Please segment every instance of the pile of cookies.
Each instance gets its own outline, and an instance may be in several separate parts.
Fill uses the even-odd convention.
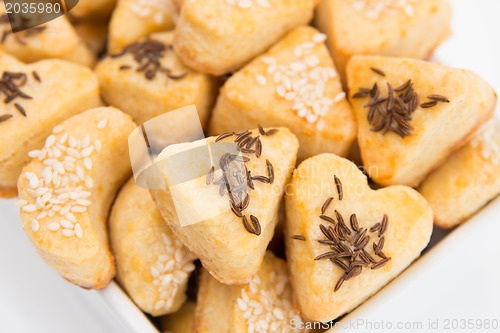
[[[5,9],[1,8],[0,79],[0,197],[16,197],[24,230],[42,259],[68,281],[84,288],[105,288],[114,278],[141,310],[157,318],[162,330],[170,332],[289,332],[307,322],[335,320],[358,306],[408,267],[428,244],[434,225],[449,229],[463,222],[500,193],[500,136],[493,119],[497,96],[491,86],[473,72],[426,61],[438,45],[450,35],[451,7],[447,0],[83,0],[66,15],[24,32],[11,33]],[[208,144],[227,143],[236,146],[239,153],[201,164],[195,160],[186,160],[200,170],[195,180],[155,190],[140,188],[132,177],[127,136],[139,125],[164,113],[195,104]],[[186,142],[165,146],[159,158],[186,151],[200,142]],[[184,225],[185,214],[199,216],[199,223]],[[217,216],[202,215],[213,207],[222,209]]]

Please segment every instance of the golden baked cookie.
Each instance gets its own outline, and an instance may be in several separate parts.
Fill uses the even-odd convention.
[[[119,0],[115,9],[113,12],[109,27],[108,50],[109,53],[115,53],[127,46],[154,32],[167,31],[174,28],[179,9],[173,0]]]
[[[468,218],[500,193],[500,136],[493,120],[484,125],[470,142],[448,158],[445,163],[429,175],[420,186],[419,190],[433,208],[435,225],[442,228],[451,228],[462,222]]]
[[[258,271],[277,222],[280,202],[296,159],[298,144],[296,137],[286,128],[277,128],[247,131],[237,134],[228,133],[219,137],[216,144],[216,137],[211,137],[204,140],[168,146],[159,156],[159,160],[166,165],[172,165],[161,169],[168,185],[165,190],[150,190],[163,216],[177,237],[199,258],[206,269],[219,281],[230,284],[248,283]],[[235,140],[242,148],[242,154],[228,153],[223,149],[220,156],[215,153],[208,155],[207,143],[213,153],[218,147],[235,146]]]
[[[172,50],[173,31],[153,34],[140,42],[134,43],[117,55],[108,56],[97,64],[95,71],[99,79],[103,98],[108,104],[118,107],[132,116],[135,121],[139,124],[162,114],[188,105],[195,104],[203,127],[208,120],[210,110],[213,104],[218,87],[216,79],[208,75],[196,72],[184,66]],[[157,63],[148,57],[158,59],[159,63]]]
[[[267,52],[258,57],[229,78],[223,86],[211,119],[210,130],[212,134],[220,134],[227,131],[255,127],[259,124],[266,126],[286,126],[297,136],[300,144],[298,158],[301,160],[319,153],[328,152],[343,156],[347,155],[351,144],[356,137],[356,124],[354,115],[342,89],[340,80],[324,42],[325,36],[312,27],[303,26],[293,30]]]
[[[294,291],[294,297],[304,317],[314,321],[330,321],[352,310],[394,278],[415,260],[428,243],[432,230],[432,211],[429,205],[417,191],[405,186],[393,186],[374,191],[368,185],[366,176],[352,162],[332,154],[322,154],[305,161],[295,170],[285,198],[287,220],[285,230],[285,237],[288,265]]]
[[[148,190],[137,186],[133,177],[120,191],[113,205],[109,222],[110,243],[112,252],[115,257],[117,271],[116,278],[125,289],[134,302],[144,311],[154,316],[158,316],[177,311],[186,300],[185,294],[187,282],[191,272],[195,269],[193,262],[195,258],[172,233],[167,224],[162,217]]]
[[[413,59],[378,56],[353,56],[346,67],[350,98],[358,122],[358,140],[364,166],[370,177],[381,186],[399,184],[415,187],[424,179],[427,174],[438,166],[454,151],[467,142],[471,135],[484,123],[493,116],[497,97],[491,86],[477,75],[469,71],[451,68],[441,65]]]
[[[319,0],[279,0],[275,1],[263,0],[190,0],[184,2],[176,28],[174,47],[181,60],[188,66],[196,70],[216,75],[221,75],[236,71],[256,56],[262,53],[277,41],[288,31],[295,27],[306,24],[312,19],[313,9]]]
[[[196,306],[196,303],[191,301],[187,301],[178,311],[173,314],[167,315],[161,318],[161,322],[162,332],[167,333],[191,333],[194,325],[194,318]]]
[[[128,135],[136,126],[129,116],[114,108],[102,107],[88,110],[69,119],[54,127],[41,149],[32,153],[34,158],[23,170],[18,182],[20,215],[24,231],[40,256],[46,263],[68,281],[85,288],[103,289],[111,281],[115,274],[114,260],[108,245],[107,221],[110,208],[117,190],[130,175],[131,169],[128,154]]]
[[[275,257],[273,253],[268,251],[265,256],[261,267],[257,275],[247,285],[228,285],[222,284],[211,276],[206,270],[202,271],[200,281],[193,333],[235,333],[258,332],[301,332],[305,330],[294,330],[290,329],[292,323],[298,324],[302,322],[298,311],[293,308],[292,301],[292,290],[290,286],[285,261]]]
[[[371,54],[422,59],[429,58],[437,46],[451,34],[451,4],[446,0],[386,0],[382,1],[374,0],[321,0],[316,10],[315,25],[328,36],[327,44],[331,51],[336,65],[345,82],[345,66],[350,57],[357,54]]]
[[[28,154],[31,150],[40,148],[54,126],[66,119],[89,108],[101,106],[97,77],[86,67],[64,61],[52,59],[44,60],[28,65],[21,63],[13,57],[0,51],[0,74],[4,83],[0,84],[2,92],[0,107],[0,197],[11,197],[16,195],[16,185],[23,166],[27,164],[32,158]]]
[[[0,50],[11,54],[20,60],[27,63],[49,58],[56,58],[71,61],[88,67],[92,67],[96,61],[94,54],[90,51],[86,44],[80,38],[71,24],[65,16],[59,17],[44,24],[22,31],[13,34],[3,4],[0,8]]]

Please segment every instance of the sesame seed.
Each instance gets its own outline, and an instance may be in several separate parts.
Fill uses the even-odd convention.
[[[86,211],[87,209],[86,207],[78,206],[74,206],[71,208],[71,212],[80,213],[82,213]]]
[[[39,229],[39,222],[35,219],[33,218],[31,221],[31,225],[32,231],[37,232]]]
[[[62,218],[59,222],[62,227],[64,228],[73,229],[74,225],[69,221],[63,219]]]
[[[248,8],[252,6],[252,1],[250,0],[241,0],[236,4],[241,8]]]
[[[334,99],[334,101],[333,99],[334,103],[337,103],[344,99],[346,95],[345,92],[341,91],[343,92],[341,92],[338,94],[337,95]]]
[[[34,151],[30,151],[28,154],[29,157],[34,158],[38,157],[40,153],[40,150],[32,150]]]
[[[103,119],[101,120],[97,123],[97,127],[98,129],[102,129],[106,127],[107,123],[107,119]]]
[[[85,183],[86,187],[90,189],[93,188],[93,181],[91,177],[89,176],[88,175],[85,179]]]
[[[74,230],[68,229],[63,229],[61,232],[63,236],[67,237],[71,237],[75,235],[75,234]]]
[[[75,234],[77,238],[82,238],[83,236],[83,230],[79,223],[76,223],[74,229]]]
[[[52,134],[48,136],[45,142],[45,148],[49,148],[54,144],[56,140],[55,135]]]
[[[21,208],[26,205],[27,205],[27,201],[25,200],[20,199],[16,201],[15,205],[17,208]]]
[[[257,83],[260,85],[266,85],[267,81],[265,77],[261,74],[256,74],[255,78],[256,78]]]
[[[37,207],[36,206],[32,204],[27,204],[29,205],[26,205],[22,207],[22,211],[29,213],[32,213],[36,211],[37,209]]]
[[[60,224],[56,222],[52,222],[54,223],[51,223],[47,225],[47,229],[52,231],[56,231],[60,229]]]
[[[98,154],[101,150],[101,142],[100,140],[96,140],[95,143],[95,147],[97,153],[98,151]]]
[[[61,125],[58,125],[54,127],[52,132],[53,134],[57,134],[63,131],[64,129],[65,128]]]
[[[316,34],[312,38],[315,43],[320,43],[324,42],[327,38],[328,37],[324,34],[320,33]]]

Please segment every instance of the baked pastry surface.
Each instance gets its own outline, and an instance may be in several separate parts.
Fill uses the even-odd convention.
[[[288,264],[295,300],[300,307],[302,315],[306,319],[317,321],[330,321],[352,310],[398,275],[417,258],[429,241],[432,230],[432,211],[429,205],[419,193],[409,187],[401,186],[393,186],[374,191],[369,188],[366,177],[352,162],[332,154],[322,154],[306,160],[295,170],[285,198],[286,211],[285,240]],[[376,250],[375,245],[381,247]],[[335,259],[341,263],[334,263]]]
[[[276,258],[272,252],[267,252],[258,274],[247,285],[228,285],[222,284],[215,279],[204,269],[201,274],[193,333],[244,333],[252,331],[257,332],[281,332],[304,331],[299,329],[293,331],[290,326],[292,321],[297,324],[302,322],[298,311],[293,308],[292,301],[292,291],[290,286],[285,263],[282,259]]]
[[[328,36],[327,44],[331,51],[338,69],[345,81],[345,67],[350,57],[357,54],[371,54],[422,59],[426,59],[430,57],[437,46],[451,34],[451,4],[446,0],[421,0],[417,1],[405,0],[376,1],[370,0],[321,0],[316,10],[315,25]]]
[[[449,228],[454,227],[468,218],[500,193],[500,136],[493,119],[482,127],[467,144],[448,158],[445,163],[438,168],[420,185],[419,190],[433,208],[435,225],[442,228]]]
[[[66,60],[80,64],[91,68],[95,64],[96,60],[94,55],[78,35],[74,28],[65,16],[61,16],[55,19],[43,24],[27,30],[18,32],[14,34],[11,29],[4,5],[0,6],[0,35],[3,39],[0,43],[0,50],[11,54],[20,60],[28,63],[50,58],[54,58]]]
[[[356,135],[356,124],[354,115],[342,89],[340,80],[324,42],[325,36],[313,28],[304,26],[294,29],[268,51],[255,59],[228,79],[222,88],[212,115],[210,126],[210,132],[215,135],[228,131],[254,127],[260,124],[264,126],[286,126],[298,137],[300,145],[298,156],[299,160],[325,152],[329,152],[344,156],[348,153],[350,146]]]
[[[477,75],[467,70],[455,69],[441,65],[413,59],[378,56],[353,56],[347,66],[347,74],[350,99],[358,122],[358,139],[363,163],[370,177],[381,185],[401,184],[415,187],[424,179],[427,174],[437,167],[454,151],[466,143],[474,132],[489,119],[493,116],[497,98],[496,94],[490,85]],[[390,95],[388,83],[393,91]],[[387,111],[392,103],[392,111]]]
[[[19,91],[4,87],[5,91],[9,91],[9,97],[3,94],[0,104],[0,139],[1,143],[0,148],[0,197],[12,197],[16,195],[16,185],[23,166],[27,164],[32,158],[27,154],[32,150],[40,148],[54,126],[66,119],[87,109],[101,105],[97,77],[86,67],[55,59],[44,60],[31,64],[24,64],[13,57],[0,51],[0,73],[5,81],[15,85]]]
[[[173,36],[173,32],[151,34],[147,39],[132,45],[128,51],[122,51],[121,56],[108,56],[97,64],[95,71],[99,79],[103,99],[108,103],[121,109],[132,116],[134,120],[139,124],[164,113],[192,104],[196,105],[202,126],[205,126],[208,119],[210,110],[213,104],[218,87],[216,79],[208,75],[193,71],[182,64],[171,48]],[[147,48],[157,49],[156,53],[162,69],[158,68],[152,63],[145,67],[146,59],[142,59],[138,63],[133,57],[144,53]]]
[[[109,26],[108,49],[108,53],[114,53],[118,52],[123,48],[132,43],[152,33],[162,31],[167,31],[174,28],[179,9],[173,0],[151,0],[147,1],[141,0],[119,0],[116,7],[113,12]]]
[[[176,312],[186,300],[185,292],[188,279],[195,267],[192,262],[195,258],[172,233],[152,199],[149,191],[138,186],[132,177],[121,190],[114,203],[109,221],[110,245],[115,258],[117,271],[116,278],[134,301],[142,310],[155,316]]]
[[[221,75],[236,71],[257,55],[263,52],[278,40],[288,31],[295,27],[306,24],[312,19],[313,8],[319,0],[309,0],[247,1],[243,6],[235,1],[205,0],[188,0],[183,4],[181,12],[176,28],[174,47],[181,60],[188,66],[196,70],[216,75]]]
[[[182,171],[175,168],[172,172],[184,178],[186,170],[190,168],[195,170],[188,180],[172,185],[172,174],[170,179],[163,173],[169,186],[164,190],[150,190],[162,214],[174,233],[201,261],[204,266],[215,278],[224,283],[233,284],[248,283],[257,273],[277,222],[280,202],[295,162],[298,145],[296,137],[286,128],[278,128],[276,133],[264,128],[267,134],[263,135],[257,129],[238,135],[232,135],[217,142],[227,145],[243,135],[247,138],[257,138],[252,150],[261,145],[261,153],[258,158],[255,153],[243,153],[241,158],[249,160],[245,162],[235,162],[234,167],[246,168],[251,174],[235,178],[247,184],[248,176],[252,177],[252,185],[247,185],[245,194],[238,191],[230,197],[219,164],[219,158],[211,158],[201,159],[196,149],[210,143],[211,150],[217,137],[206,138],[206,142],[200,141],[169,146],[160,154],[159,159],[172,163],[178,158],[184,162]],[[212,165],[211,159],[217,168],[206,181]],[[234,188],[241,188],[236,183],[232,183]],[[192,153],[194,157],[188,157]]]
[[[18,182],[20,215],[24,231],[40,256],[49,266],[70,282],[85,288],[101,289],[108,285],[115,274],[114,260],[108,245],[107,221],[111,204],[118,189],[130,175],[131,169],[128,154],[128,135],[136,127],[130,117],[117,109],[108,107],[91,109],[72,117],[53,128],[52,134],[48,136],[42,149],[31,153],[35,157],[23,170]]]

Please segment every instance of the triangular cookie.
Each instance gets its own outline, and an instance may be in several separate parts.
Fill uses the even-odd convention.
[[[267,252],[262,265],[257,275],[246,285],[228,285],[222,284],[211,276],[206,270],[202,270],[200,280],[200,288],[199,288],[193,333],[220,333],[243,332],[302,332],[307,330],[296,329],[303,323],[298,311],[293,308],[292,301],[292,291],[290,285],[285,262],[281,259],[275,257],[272,252]]]
[[[110,207],[115,197],[116,192],[132,172],[128,155],[128,135],[136,127],[129,116],[114,108],[95,108],[70,118],[53,128],[52,133],[46,139],[43,148],[31,153],[35,158],[23,170],[18,182],[20,215],[24,230],[40,256],[46,263],[68,281],[85,288],[103,289],[111,281],[115,274],[114,259],[108,246],[107,223]]]
[[[376,292],[405,269],[420,253],[428,243],[432,230],[432,209],[419,193],[412,189],[404,186],[393,186],[374,191],[368,185],[366,176],[350,161],[331,154],[324,154],[305,160],[295,171],[285,197],[287,219],[285,231],[288,266],[293,283],[294,295],[305,318],[316,321],[330,321],[350,311]]]
[[[321,0],[316,10],[315,25],[328,36],[327,44],[331,50],[335,63],[345,82],[345,66],[350,57],[357,54],[375,54],[423,59],[428,58],[439,44],[450,35],[451,6],[447,0],[387,0],[383,1],[371,0]]]
[[[441,228],[452,228],[468,218],[500,193],[500,133],[495,120],[491,120],[474,135],[472,140],[448,158],[446,162],[430,174],[421,184],[418,190],[426,199],[434,210],[434,223]]]
[[[267,52],[258,57],[228,79],[222,88],[212,115],[210,129],[211,133],[218,134],[231,130],[238,130],[255,127],[259,123],[263,126],[286,126],[299,138],[300,147],[298,156],[299,160],[322,153],[328,152],[346,156],[356,135],[356,122],[350,106],[345,97],[340,80],[324,42],[325,36],[313,28],[304,26],[293,30]]]
[[[167,171],[166,182],[170,185],[164,190],[150,190],[162,214],[178,238],[197,256],[212,275],[222,282],[232,284],[249,282],[258,271],[268,244],[274,233],[279,205],[292,169],[295,164],[298,145],[296,137],[286,128],[277,128],[246,131],[238,134],[228,133],[219,137],[218,144],[234,146],[235,139],[242,147],[242,156],[235,158],[233,162],[228,162],[230,156],[225,154],[221,157],[210,156],[202,151],[208,142],[214,152],[216,136],[200,141],[169,146],[160,154],[159,159],[174,165],[179,161],[178,166]],[[223,178],[220,164],[226,170]],[[233,190],[229,197],[228,189]]]
[[[0,74],[5,82],[2,86],[0,109],[0,162],[0,197],[16,196],[16,184],[22,168],[32,159],[28,154],[31,150],[40,148],[54,126],[68,118],[87,109],[101,105],[97,77],[86,67],[55,59],[45,60],[27,65],[0,51]]]
[[[103,98],[108,104],[119,108],[125,112],[130,114],[138,124],[165,113],[188,105],[195,104],[197,108],[201,123],[205,126],[216,95],[218,86],[215,78],[192,70],[183,65],[172,49],[173,32],[166,32],[153,34],[142,40],[132,44],[120,52],[104,58],[96,67],[95,71],[99,79]]]
[[[4,51],[15,56],[20,60],[26,62],[32,62],[49,58],[55,58],[62,59],[77,63],[89,67],[93,66],[96,60],[94,55],[80,38],[71,24],[65,16],[59,17],[46,23],[24,31],[13,33],[4,7],[0,5],[0,50]]]
[[[312,19],[313,9],[319,0],[297,0],[293,1],[283,0],[270,1],[266,0],[229,0],[213,1],[207,4],[206,0],[191,0],[184,3],[176,27],[174,46],[176,53],[186,65],[196,70],[216,75],[221,75],[236,71],[256,56],[262,53],[277,41],[287,32],[293,28],[306,24]]]
[[[350,99],[358,122],[358,140],[364,165],[370,177],[376,182],[382,185],[402,184],[414,187],[418,185],[431,170],[435,168],[455,150],[467,142],[468,138],[485,122],[492,117],[496,103],[496,95],[492,88],[482,79],[472,72],[413,59],[376,56],[353,56],[347,65],[347,72]]]

